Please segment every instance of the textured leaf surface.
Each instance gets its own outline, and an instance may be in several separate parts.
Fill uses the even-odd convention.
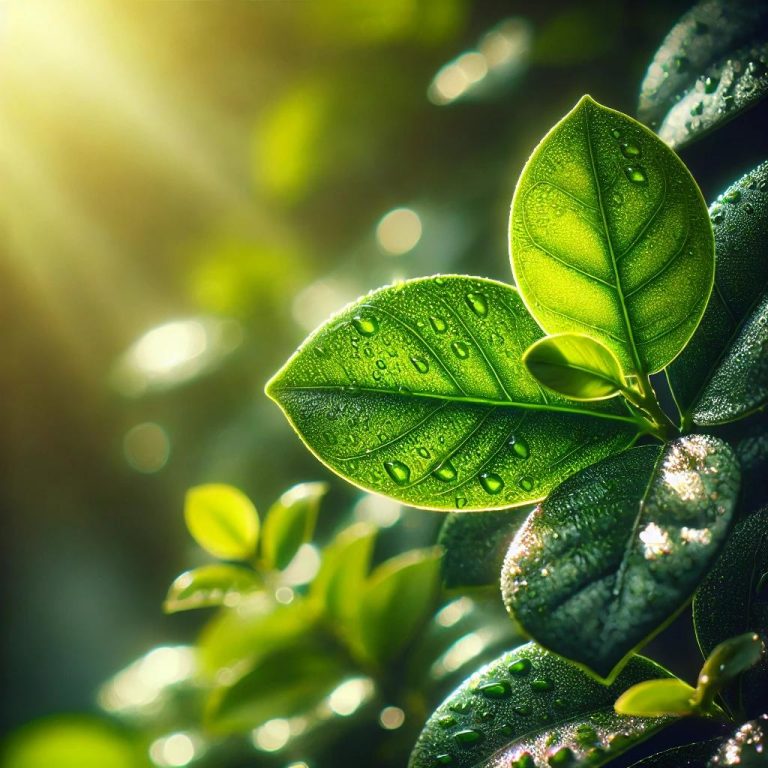
[[[691,714],[694,710],[692,699],[696,689],[681,680],[675,678],[644,681],[633,686],[623,693],[617,700],[615,704],[615,711],[620,714],[656,717],[666,715],[675,716]]]
[[[623,374],[617,359],[606,347],[587,336],[576,334],[562,334],[543,338],[527,350],[523,359],[527,368],[538,381],[557,392],[575,400],[596,400],[608,398],[618,394],[625,385]]]
[[[631,768],[705,768],[707,761],[716,751],[720,743],[720,739],[711,739],[704,741],[669,749],[632,764]]]
[[[674,147],[679,147],[731,118],[765,96],[768,88],[768,72],[760,59],[765,57],[768,34],[768,8],[762,0],[703,0],[683,15],[667,36],[656,54],[642,83],[638,111],[639,119],[658,129],[660,137]]]
[[[504,655],[478,671],[445,700],[429,719],[411,755],[410,768],[432,768],[439,765],[450,765],[459,768],[498,768],[512,766],[543,768],[550,765],[600,766],[664,725],[665,719],[625,717],[614,713],[613,702],[627,688],[643,680],[669,676],[667,671],[640,655],[633,657],[612,686],[603,686],[567,662],[531,643]]]
[[[530,507],[507,510],[468,514],[456,513],[447,516],[441,528],[438,541],[445,551],[442,567],[444,585],[449,588],[472,586],[498,585],[500,570],[508,548],[517,530],[530,512]]]
[[[655,632],[686,603],[712,563],[728,531],[739,488],[739,466],[729,446],[716,438],[695,435],[678,439],[664,446],[637,447],[586,469],[564,482],[536,509],[517,534],[506,557],[502,573],[502,590],[508,610],[527,632],[541,644],[607,678],[624,656]]]
[[[313,334],[268,385],[268,394],[277,401],[310,449],[329,467],[357,485],[423,508],[464,510],[502,508],[539,499],[567,475],[630,444],[638,429],[621,403],[578,404],[543,390],[522,364],[522,352],[543,335],[513,288],[496,282],[466,277],[440,277],[411,281],[374,292],[336,315]]]
[[[261,581],[255,572],[249,569],[227,564],[211,564],[188,571],[178,576],[171,585],[164,604],[164,610],[169,613],[199,608],[216,606],[239,601],[239,596],[256,590],[261,587]]]
[[[731,355],[732,346],[740,339],[742,348],[759,335],[759,329],[754,328],[745,336],[745,324],[760,324],[754,312],[763,299],[768,285],[768,261],[765,257],[765,245],[768,240],[768,161],[760,165],[731,185],[709,209],[714,231],[716,254],[715,286],[704,316],[688,346],[670,366],[667,373],[677,401],[684,414],[694,412],[696,423],[709,424],[711,418],[722,420],[726,414],[744,412],[755,402],[762,402],[752,387],[755,366],[759,367],[759,358],[753,361],[753,371],[739,365],[737,369],[745,374],[733,393],[718,387],[719,393],[723,398],[722,414],[711,390],[704,404],[697,405],[714,373]],[[764,382],[762,399],[768,396]]]
[[[707,764],[707,768],[721,768],[725,766],[738,766],[742,768],[764,768],[768,763],[768,715],[764,714],[757,719],[745,723],[738,728],[730,738],[724,741],[716,753]]]
[[[574,332],[590,335],[615,353],[626,375],[661,370],[681,351],[699,323],[711,290],[714,268],[713,238],[705,204],[694,180],[677,156],[649,130],[630,118],[585,98],[541,141],[524,168],[514,196],[511,218],[511,253],[515,279],[528,308],[548,333]]]
[[[757,632],[765,635],[768,631],[768,578],[763,578],[768,571],[768,507],[748,517],[737,524],[714,568],[698,590],[693,603],[694,621],[698,642],[703,654],[708,657],[717,645],[730,638],[748,632]],[[737,712],[744,711],[748,717],[761,713],[768,707],[768,661],[764,657],[762,662],[739,677],[737,681],[724,692],[725,701]]]

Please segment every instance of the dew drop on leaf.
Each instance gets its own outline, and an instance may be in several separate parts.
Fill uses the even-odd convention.
[[[632,142],[626,142],[621,144],[620,148],[622,153],[626,158],[631,159],[639,157],[641,153],[640,147],[636,144]]]
[[[457,744],[462,747],[471,746],[480,742],[483,738],[483,734],[478,729],[468,728],[459,731],[454,734],[453,737]]]
[[[439,718],[437,722],[439,726],[444,729],[447,729],[454,726],[457,721],[453,716],[447,715]]]
[[[532,668],[532,664],[528,658],[521,658],[512,662],[511,662],[508,668],[510,673],[515,676],[524,676],[529,674]]]
[[[416,370],[420,373],[424,374],[429,371],[429,363],[421,357],[412,356],[410,359]]]
[[[708,94],[714,93],[718,86],[719,82],[719,78],[712,76],[707,76],[704,81],[704,92]]]
[[[611,131],[611,135],[612,135],[614,139],[620,139],[622,134],[621,133],[618,129],[614,129]]]
[[[724,201],[730,204],[734,204],[738,203],[741,199],[742,195],[739,189],[732,189],[722,196]]]
[[[451,344],[451,348],[453,352],[458,358],[462,359],[466,359],[469,354],[469,350],[468,345],[460,341],[456,341]]]
[[[466,295],[466,301],[471,310],[479,317],[485,317],[488,312],[488,302],[487,298],[483,293],[472,292]]]
[[[379,323],[377,318],[373,315],[356,315],[352,320],[353,325],[358,332],[363,336],[368,337],[375,335],[379,328]]]
[[[525,704],[516,705],[514,708],[515,713],[521,716],[526,717],[530,715],[532,711],[532,706]]]
[[[516,762],[515,768],[536,768],[536,764],[534,759],[530,753],[524,751],[521,755]]]
[[[431,326],[436,333],[443,333],[446,331],[447,327],[446,321],[437,316],[431,316],[429,320]]]
[[[534,482],[532,476],[526,475],[520,479],[519,484],[518,482],[519,487],[526,491],[531,491],[534,486]]]
[[[531,453],[528,444],[524,439],[513,436],[508,442],[508,443],[511,448],[514,455],[521,459],[527,459]]]
[[[433,475],[438,479],[445,482],[449,482],[455,479],[457,475],[457,472],[453,464],[448,459],[433,471]]]
[[[457,496],[455,500],[456,508],[460,509],[466,506],[467,502],[467,500],[465,497]]]
[[[538,691],[549,691],[554,687],[552,682],[550,679],[541,677],[543,678],[534,678],[530,684],[532,689]]]
[[[574,764],[575,756],[571,749],[567,747],[562,747],[549,756],[548,760],[549,766],[566,766]]]
[[[421,457],[426,459],[430,458],[431,454],[430,454],[429,450],[424,447],[418,447],[417,452]]]
[[[504,482],[500,476],[494,473],[486,472],[479,475],[479,480],[484,490],[488,493],[494,495],[499,493],[504,487]]]
[[[647,177],[643,169],[638,166],[627,166],[624,170],[626,176],[629,181],[635,184],[643,184],[647,183]]]
[[[435,766],[449,765],[454,761],[451,755],[444,753],[436,756],[435,759]]]
[[[474,692],[492,699],[507,698],[511,693],[511,687],[509,682],[505,680],[491,680],[476,687]]]
[[[408,483],[410,479],[410,467],[399,461],[389,461],[384,463],[384,467],[387,473],[394,482],[399,485],[404,485]]]

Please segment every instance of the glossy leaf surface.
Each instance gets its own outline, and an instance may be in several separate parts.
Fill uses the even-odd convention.
[[[664,677],[669,673],[649,660],[638,656],[633,657],[613,685],[603,686],[572,665],[535,645],[530,643],[504,655],[478,671],[445,700],[429,719],[411,756],[409,768],[432,768],[440,764],[466,768],[488,768],[499,766],[543,767],[553,765],[602,765],[665,724],[665,719],[625,717],[614,713],[613,702],[623,690],[645,679]]]
[[[456,513],[447,516],[441,528],[438,541],[445,551],[442,567],[443,582],[449,588],[472,586],[498,585],[500,569],[509,546],[517,530],[531,511],[530,507],[466,514]]]
[[[642,83],[638,111],[639,118],[657,129],[661,138],[674,147],[679,147],[726,121],[764,97],[768,91],[768,72],[760,58],[765,56],[768,37],[768,10],[764,2],[752,0],[703,0],[683,15],[667,36],[656,54]]]
[[[695,710],[692,699],[696,691],[693,687],[677,678],[644,681],[631,687],[618,698],[615,704],[615,711],[619,714],[655,717],[668,715],[677,716],[692,714]]]
[[[301,544],[309,540],[313,535],[321,500],[329,488],[326,483],[301,483],[286,491],[272,506],[265,517],[261,539],[261,557],[267,568],[284,569],[291,561]]]
[[[763,643],[759,635],[754,632],[748,632],[720,643],[707,658],[700,672],[697,685],[695,700],[697,704],[709,705],[714,700],[716,695],[730,682],[756,665],[761,659],[765,651]]]
[[[248,559],[254,554],[259,531],[259,519],[255,508],[247,496],[234,487],[221,484],[209,484],[194,487],[187,492],[184,512],[186,525],[198,544],[216,557],[227,559]]]
[[[765,632],[768,628],[768,579],[763,577],[768,571],[768,509],[764,509],[738,522],[714,567],[697,592],[693,603],[694,621],[698,643],[704,655],[708,657],[721,642],[746,632]],[[726,703],[736,712],[743,712],[750,717],[763,712],[767,704],[765,692],[768,688],[768,661],[764,657],[761,663],[739,676],[735,683],[723,692]]]
[[[690,343],[668,369],[667,374],[678,404],[685,415],[693,412],[695,422],[704,425],[729,418],[729,414],[745,413],[756,402],[762,402],[751,388],[754,371],[740,365],[735,367],[743,376],[730,372],[738,386],[733,394],[719,385],[716,390],[724,399],[721,407],[714,400],[715,391],[710,390],[705,401],[699,402],[715,371],[730,358],[734,358],[731,349],[744,335],[745,325],[759,323],[755,313],[768,287],[768,261],[764,256],[765,243],[768,239],[768,161],[760,165],[731,185],[709,209],[714,231],[716,254],[715,286],[704,316]],[[741,341],[742,347],[755,337],[758,329],[754,328]]]
[[[376,291],[336,315],[310,337],[268,385],[268,394],[277,401],[308,446],[326,465],[357,485],[422,508],[465,510],[503,508],[539,499],[567,475],[630,444],[638,427],[621,403],[578,404],[544,390],[522,365],[522,352],[543,335],[513,288],[492,281],[454,276],[415,280]]]
[[[544,137],[524,168],[514,196],[510,225],[512,264],[516,282],[529,309],[548,333],[579,333],[589,335],[613,351],[626,375],[656,372],[666,366],[682,350],[698,324],[710,294],[714,270],[713,238],[705,204],[694,180],[679,158],[654,134],[635,121],[586,97]]]
[[[180,574],[171,585],[164,604],[164,610],[169,613],[199,608],[217,606],[232,602],[238,602],[240,594],[246,594],[260,588],[261,582],[256,573],[249,569],[226,564],[210,564]]]
[[[713,562],[728,531],[739,489],[739,468],[731,449],[717,438],[695,435],[677,439],[665,446],[643,446],[604,460],[565,481],[536,509],[517,534],[506,557],[502,573],[502,590],[508,610],[527,632],[541,644],[607,678],[626,655],[653,634],[686,603]]]
[[[577,334],[560,334],[543,338],[526,350],[523,360],[530,373],[545,386],[572,399],[585,401],[604,399],[617,395],[626,384],[618,361],[611,351],[590,337]]]

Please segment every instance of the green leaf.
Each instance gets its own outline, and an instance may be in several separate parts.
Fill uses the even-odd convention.
[[[749,632],[765,632],[768,628],[768,585],[763,577],[768,571],[768,507],[740,521],[735,527],[714,567],[697,592],[693,605],[694,622],[698,643],[704,656],[708,657],[718,645],[729,638]],[[723,694],[726,703],[737,713],[744,712],[748,717],[763,713],[765,705],[765,692],[768,688],[768,659],[764,658],[760,663],[742,675]]]
[[[442,577],[445,586],[449,588],[491,585],[498,585],[499,573],[506,553],[517,530],[531,511],[529,507],[501,511],[449,514],[441,527],[438,542],[445,550],[442,565]]]
[[[694,180],[679,158],[649,130],[624,114],[603,107],[587,96],[542,140],[525,166],[515,192],[510,223],[512,263],[515,279],[526,305],[548,333],[581,333],[589,335],[615,353],[626,375],[641,375],[661,370],[681,351],[699,323],[711,291],[714,269],[713,238],[705,204]]]
[[[584,401],[606,399],[619,394],[626,384],[618,361],[613,353],[603,345],[588,336],[577,334],[560,334],[539,340],[524,353],[523,360],[530,373],[545,386],[571,399]]]
[[[261,540],[261,556],[266,568],[282,570],[288,566],[300,546],[311,538],[314,532],[320,503],[323,496],[327,493],[328,484],[320,482],[298,484],[287,491],[273,504],[265,518]]]
[[[641,86],[638,113],[640,119],[658,129],[660,137],[673,147],[678,148],[727,121],[765,96],[768,91],[768,74],[761,61],[768,49],[764,44],[768,38],[768,14],[763,3],[752,0],[703,0],[684,14],[671,30],[655,55]]]
[[[768,715],[764,714],[755,720],[745,723],[739,727],[730,738],[724,741],[716,753],[707,764],[707,768],[721,768],[725,766],[739,766],[739,768],[765,768],[768,761]]]
[[[249,499],[239,490],[231,486],[220,484],[210,484],[193,487],[187,492],[184,512],[187,528],[199,545],[215,556],[225,559],[246,560],[254,554],[259,532],[259,519],[255,508]]]
[[[651,756],[632,764],[631,768],[705,768],[708,758],[714,754],[720,743],[720,739],[711,739],[673,748]]]
[[[493,766],[562,766],[602,765],[665,725],[667,720],[659,718],[626,718],[615,713],[612,705],[621,692],[643,680],[670,674],[648,659],[635,655],[612,686],[603,686],[569,663],[530,643],[500,657],[478,671],[445,700],[429,719],[412,753],[408,768],[432,768],[438,765],[450,765],[459,768],[489,768]]]
[[[580,404],[544,391],[522,365],[521,353],[543,335],[513,288],[493,281],[454,276],[415,280],[376,291],[337,314],[309,338],[267,386],[267,393],[280,405],[304,441],[321,461],[354,484],[421,508],[473,510],[510,507],[544,497],[562,478],[630,444],[640,427],[620,402]]]
[[[618,714],[650,717],[693,715],[697,709],[691,700],[697,691],[691,686],[675,677],[670,679],[650,680],[639,683],[626,690],[617,700],[615,704],[615,710]]]
[[[210,564],[180,574],[171,585],[163,607],[166,613],[173,613],[186,610],[238,603],[241,595],[258,590],[261,586],[261,581],[255,572],[246,568],[225,564]]]
[[[716,253],[715,286],[701,324],[686,348],[666,371],[679,407],[684,415],[691,414],[696,423],[705,425],[738,418],[766,401],[768,394],[765,372],[761,372],[758,359],[752,357],[750,366],[735,365],[736,347],[749,349],[759,335],[759,314],[755,311],[764,300],[768,286],[768,261],[764,257],[764,248],[768,235],[768,162],[764,162],[731,185],[709,209],[714,230]],[[720,382],[728,374],[736,387],[733,392],[723,385],[708,386],[716,370]],[[755,374],[761,379],[753,389]],[[714,398],[718,396],[724,398],[721,405]]]
[[[395,657],[426,622],[434,607],[439,589],[440,561],[442,551],[439,547],[410,551],[392,558],[377,567],[371,575],[360,604],[360,638],[364,655],[372,661],[382,663]]]
[[[687,601],[712,564],[728,531],[739,489],[739,467],[729,445],[713,437],[692,434],[663,446],[642,446],[604,460],[568,479],[543,502],[520,529],[508,552],[502,572],[502,590],[507,608],[528,634],[544,646],[591,669],[603,678],[608,678],[626,655],[654,635]]]

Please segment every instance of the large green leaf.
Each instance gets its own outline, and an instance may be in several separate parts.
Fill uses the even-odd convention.
[[[639,118],[657,129],[661,138],[674,147],[679,147],[730,119],[768,94],[768,71],[763,64],[768,48],[768,9],[763,1],[751,0],[703,0],[683,15],[667,36],[656,54],[642,83],[638,109]]]
[[[738,522],[714,568],[697,591],[693,605],[694,621],[698,642],[703,654],[707,656],[721,643],[731,637],[748,632],[757,632],[765,635],[768,631],[768,579],[763,577],[768,573],[768,507]],[[768,658],[741,676],[724,694],[726,702],[734,711],[751,716],[764,712],[768,705]]]
[[[440,765],[450,765],[456,768],[489,768],[497,766],[528,768],[563,765],[572,768],[583,765],[596,766],[602,765],[637,742],[643,740],[667,722],[660,718],[625,717],[614,713],[613,702],[625,689],[643,680],[669,676],[667,671],[641,656],[633,656],[613,686],[603,686],[569,663],[530,643],[504,655],[478,671],[445,700],[429,719],[412,753],[408,768],[433,768]]]
[[[662,627],[672,614],[685,605],[714,560],[727,533],[738,494],[740,469],[729,446],[709,436],[694,435],[678,439],[664,446],[642,446],[608,458],[563,482],[530,516],[511,545],[502,570],[502,589],[508,610],[531,636],[547,647],[607,678],[624,657]]]
[[[590,335],[616,354],[626,375],[642,375],[663,369],[683,348],[698,324],[710,294],[714,270],[713,238],[705,204],[694,180],[679,158],[651,131],[625,115],[601,106],[587,96],[543,138],[524,168],[514,196],[510,224],[512,264],[517,285],[532,314],[549,334],[572,332]]]
[[[256,572],[248,568],[227,564],[216,563],[199,567],[180,574],[171,585],[163,607],[166,613],[171,613],[198,608],[237,604],[242,596],[255,591],[262,587],[262,581]]]
[[[521,363],[522,352],[543,335],[513,288],[488,280],[454,276],[415,280],[378,290],[342,311],[317,330],[269,383],[266,391],[282,408],[306,444],[326,465],[357,485],[422,508],[471,510],[508,507],[541,498],[569,474],[630,444],[638,427],[621,403],[579,404],[543,390]]]
[[[731,185],[709,209],[715,237],[716,259],[715,285],[704,316],[688,346],[666,371],[682,414],[702,425],[727,420],[734,414],[741,415],[758,403],[763,403],[768,394],[764,380],[761,389],[762,399],[753,385],[754,368],[759,366],[759,356],[750,367],[742,363],[727,365],[728,360],[735,360],[735,346],[744,346],[759,333],[759,316],[754,312],[765,296],[768,285],[768,260],[764,257],[768,237],[768,162],[764,162]],[[719,386],[707,393],[709,382],[722,363],[737,385],[733,392]],[[715,399],[715,394],[723,398],[721,406]],[[751,332],[746,331],[745,325],[750,325]]]

